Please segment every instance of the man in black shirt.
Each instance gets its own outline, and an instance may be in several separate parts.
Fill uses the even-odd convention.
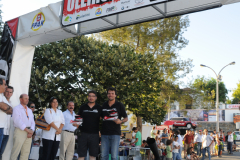
[[[89,150],[90,160],[95,160],[98,155],[99,139],[99,124],[101,112],[101,106],[95,103],[95,102],[97,98],[97,93],[94,91],[89,91],[88,94],[88,103],[81,106],[79,111],[78,114],[79,115],[83,118],[83,122],[81,128],[81,136],[78,137],[78,153],[79,157],[78,160],[84,160],[84,156],[85,158],[87,155],[87,150]]]
[[[105,102],[102,106],[102,112],[101,116],[103,119],[102,129],[101,136],[102,157],[102,160],[108,160],[109,158],[109,151],[111,151],[111,160],[117,160],[117,158],[119,146],[121,132],[121,128],[120,124],[121,124],[128,121],[128,118],[125,109],[124,105],[116,100],[116,89],[111,87],[107,89],[107,93],[108,101]],[[122,116],[124,118],[121,120]]]

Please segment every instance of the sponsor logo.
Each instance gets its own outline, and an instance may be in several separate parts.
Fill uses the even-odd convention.
[[[130,6],[122,6],[121,10],[125,10],[130,8]]]
[[[121,2],[121,5],[129,4],[130,2],[130,0],[126,0],[126,1]]]
[[[135,0],[135,6],[139,6],[145,3],[144,2],[143,0],[142,0]]]
[[[43,13],[41,12],[36,15],[35,16],[33,19],[31,27],[32,30],[35,31],[39,30],[44,24],[45,22],[45,17]]]
[[[112,6],[112,7],[106,9],[106,12],[110,12],[118,10],[117,9],[117,7],[116,6]]]
[[[63,20],[66,22],[71,22],[72,21],[72,17],[68,16]]]
[[[178,123],[176,122],[173,124],[178,125],[184,125],[186,123]]]
[[[90,13],[86,13],[88,14],[81,15],[77,15],[76,20],[81,19],[79,18],[83,18],[91,15],[90,14]]]
[[[103,9],[99,8],[95,11],[95,15],[98,16],[100,16],[102,14],[102,10]]]

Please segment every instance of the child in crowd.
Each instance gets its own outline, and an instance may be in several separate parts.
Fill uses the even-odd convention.
[[[166,142],[167,148],[166,146],[166,151],[167,155],[166,156],[166,160],[172,160],[172,140],[167,140]]]
[[[173,160],[180,160],[181,159],[179,154],[180,144],[176,141],[178,141],[178,136],[176,136],[174,137],[173,148]]]
[[[186,159],[189,160],[199,160],[198,156],[197,155],[194,151],[193,147],[191,147],[187,149],[187,155]]]

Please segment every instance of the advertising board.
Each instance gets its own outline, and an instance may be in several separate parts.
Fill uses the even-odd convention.
[[[169,0],[64,0],[64,3],[62,15],[62,25],[66,26],[86,21],[93,19],[96,19],[102,17],[111,15],[122,12],[128,11],[139,8],[144,7],[151,5],[168,1]]]
[[[187,109],[185,110],[171,111],[170,115],[170,119],[174,117],[184,117],[188,118],[192,121],[199,121],[212,122],[216,122],[216,110],[205,110],[197,109],[193,110],[189,109],[188,111]],[[225,110],[219,110],[219,120],[220,122],[224,122],[225,120]]]

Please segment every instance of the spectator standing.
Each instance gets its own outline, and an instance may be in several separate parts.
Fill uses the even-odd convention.
[[[62,129],[60,145],[60,151],[59,160],[65,160],[66,157],[66,160],[72,160],[74,155],[75,143],[75,137],[74,132],[78,126],[69,122],[76,120],[75,119],[75,115],[76,115],[74,111],[74,103],[73,101],[69,101],[67,104],[67,109],[63,114],[65,122],[65,124]]]
[[[227,146],[227,150],[229,153],[228,142],[228,137],[229,133],[228,131],[226,136],[225,137],[225,141]]]
[[[27,106],[30,107],[28,108],[32,110],[32,114],[33,112],[34,114],[35,108],[35,104],[32,102],[30,100]],[[32,141],[30,151],[29,157],[30,159],[30,155],[32,150],[32,145],[33,145],[36,133],[34,129],[34,132],[32,136]],[[35,115],[33,114],[34,120],[35,123]],[[36,130],[36,125],[35,128]]]
[[[201,154],[202,142],[202,138],[203,134],[202,136],[202,130],[199,130],[199,133],[195,136],[194,141],[197,145],[197,156],[199,156],[200,158]]]
[[[95,160],[98,155],[99,141],[99,125],[101,113],[101,106],[96,103],[97,97],[97,93],[94,91],[90,91],[89,90],[87,100],[88,98],[88,103],[82,105],[79,110],[78,115],[79,115],[83,118],[83,122],[81,128],[80,126],[81,131],[81,135],[78,138],[78,153],[79,157],[78,160],[82,160],[87,156],[87,152],[89,149],[89,152],[90,160]],[[103,141],[103,136],[101,133],[101,144]],[[120,134],[119,137],[120,139]]]
[[[179,151],[179,155],[180,155],[179,158],[182,159],[182,155],[181,154],[182,154],[183,140],[181,135],[179,134],[181,133],[179,129],[177,132],[178,140],[177,141],[179,145],[180,143]]]
[[[115,88],[111,87],[107,89],[107,93],[108,101],[105,102],[102,106],[102,118],[103,116],[102,131],[101,143],[102,151],[102,160],[108,160],[109,158],[109,152],[111,149],[111,159],[113,160],[117,160],[118,151],[121,132],[121,129],[120,124],[121,124],[128,121],[128,117],[123,104],[120,102],[116,100],[117,92]],[[122,116],[124,118],[121,120]],[[111,120],[111,119],[115,119],[116,120]]]
[[[167,155],[166,156],[166,160],[172,160],[173,155],[172,154],[172,140],[167,140],[166,143],[167,147],[166,148]]]
[[[151,138],[154,138],[155,140],[156,134],[155,125],[154,127],[153,125],[151,132]]]
[[[10,129],[11,119],[11,115],[7,115],[7,119],[6,124],[4,128],[2,143],[0,146],[1,146],[0,149],[0,160],[2,159],[2,156],[6,147],[9,137]],[[6,92],[5,90],[4,95],[9,104],[10,106],[11,104],[11,103],[10,99],[13,94],[13,87],[9,86],[6,88]]]
[[[228,133],[228,137],[227,142],[228,140],[228,146],[229,154],[233,154],[232,151],[233,137],[232,133],[230,130]]]
[[[218,134],[216,134],[216,143],[218,147],[218,152],[216,149],[216,153],[218,157],[221,157],[222,145],[221,146],[220,136],[219,138]]]
[[[179,152],[180,146],[180,144],[178,142],[178,136],[175,136],[173,143],[173,160],[177,160],[181,159],[180,156]]]
[[[233,132],[233,139],[235,146],[236,144],[237,134],[236,136],[235,132]]]
[[[132,138],[131,143],[135,142],[136,138],[135,140],[136,136],[135,138],[136,134],[133,129],[136,127],[133,127],[132,132],[133,130],[132,134]]]
[[[12,108],[8,101],[7,100],[4,96],[3,94],[6,90],[7,84],[6,86],[6,81],[4,79],[0,78],[0,148],[2,148],[2,144],[5,140],[6,142],[6,137],[4,137],[4,127],[5,129],[7,122],[8,124],[8,116],[6,115],[11,115],[12,113]]]
[[[135,142],[132,143],[135,143],[135,147],[140,148],[141,146],[141,138],[142,136],[140,130],[139,132],[137,127],[134,127],[133,130],[136,134],[136,138]]]
[[[206,159],[205,158],[205,153],[208,152],[208,154],[209,160],[211,160],[211,157],[209,145],[210,147],[214,141],[212,137],[209,135],[208,134],[208,130],[206,129],[204,129],[204,135],[202,137],[202,149],[203,147],[202,160]]]
[[[35,140],[38,141],[39,141],[39,160],[44,160],[42,159],[43,155],[43,149],[42,138],[42,134],[43,130],[42,129],[38,129],[37,131],[36,129],[36,133]]]
[[[189,130],[188,130],[184,138],[184,157],[186,157],[186,153],[188,148],[190,148],[193,142],[194,138],[191,131]]]
[[[162,131],[164,132],[162,133],[160,138],[161,138],[163,143],[164,143],[165,146],[168,139],[167,129],[166,128]]]
[[[44,115],[44,117],[46,121],[51,127],[49,131],[45,130],[44,129],[42,134],[43,152],[43,160],[54,160],[56,156],[59,146],[61,138],[61,135],[62,129],[65,123],[64,117],[62,111],[57,109],[58,105],[58,103],[57,98],[53,97],[51,97],[49,103],[49,109],[46,109]]]
[[[10,159],[12,160],[16,160],[20,152],[20,160],[27,160],[29,156],[31,144],[32,142],[32,136],[35,129],[35,125],[34,118],[32,111],[27,107],[28,101],[29,103],[29,98],[27,94],[21,94],[20,97],[20,104],[13,109],[13,113],[12,117],[13,119],[13,123],[15,128],[13,140],[13,146]]]
[[[225,140],[224,131],[223,133],[222,129],[220,129],[219,137],[223,136],[221,137],[223,138],[222,142],[223,140],[222,145],[222,151],[224,151],[224,144]]]
[[[210,154],[213,155],[215,147],[214,145],[215,143],[213,140],[213,143],[209,146],[210,148]],[[213,133],[210,133],[210,135],[213,139],[214,141],[214,137]]]

